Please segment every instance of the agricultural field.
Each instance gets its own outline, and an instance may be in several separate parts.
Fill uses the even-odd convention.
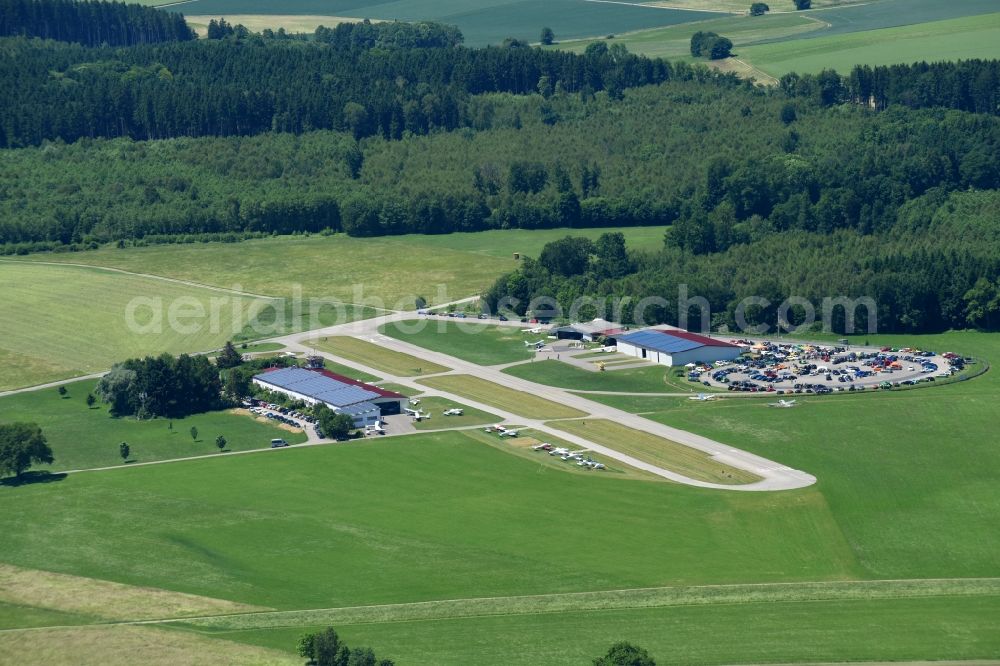
[[[308,340],[306,344],[344,359],[368,366],[378,371],[397,376],[415,376],[447,372],[449,368],[374,344],[360,339],[347,336],[332,336]],[[346,375],[353,378],[353,373]]]
[[[561,430],[584,437],[591,441],[611,448],[644,461],[698,480],[724,484],[737,484],[750,483],[761,480],[754,474],[719,462],[699,450],[644,432],[633,429],[605,419],[588,419],[584,420],[567,420],[549,424]]]
[[[258,15],[329,15],[337,17],[368,18],[373,20],[432,21],[459,26],[465,38],[465,44],[472,46],[501,43],[508,36],[531,42],[538,41],[541,28],[548,25],[561,37],[566,38],[625,31],[689,22],[711,17],[713,13],[697,11],[680,11],[627,3],[617,4],[590,2],[583,0],[548,0],[543,3],[524,0],[397,0],[388,2],[371,0],[296,0],[277,4],[266,0],[194,0],[163,8],[199,16]],[[266,23],[266,18],[255,19],[260,26]]]
[[[776,14],[758,17],[742,16],[728,16],[697,22],[615,35],[613,39],[604,38],[561,41],[550,48],[582,53],[589,44],[600,41],[609,44],[623,44],[630,52],[653,57],[662,57],[672,60],[679,59],[696,63],[690,53],[690,40],[693,33],[698,30],[715,32],[731,39],[737,52],[745,45],[761,41],[793,36],[824,28],[825,23],[806,14]]]
[[[430,387],[449,392],[531,419],[564,418],[573,418],[585,415],[573,408],[536,396],[502,386],[489,381],[468,375],[446,375],[420,380],[420,383]]]
[[[535,354],[534,349],[525,346],[524,342],[537,340],[540,336],[532,336],[522,333],[519,327],[481,324],[474,320],[467,322],[431,317],[419,320],[419,326],[412,322],[393,322],[380,327],[380,332],[390,336],[434,351],[451,355],[466,361],[486,366],[529,360]]]
[[[258,420],[247,415],[228,412],[210,412],[173,420],[157,419],[140,421],[133,418],[113,418],[99,401],[91,408],[85,402],[86,395],[94,389],[96,379],[66,384],[67,394],[64,398],[53,388],[0,397],[0,411],[4,422],[26,421],[40,423],[56,460],[52,466],[35,467],[40,470],[59,471],[123,465],[119,452],[119,444],[124,441],[130,444],[132,464],[220,453],[215,444],[216,436],[223,435],[227,441],[226,452],[268,448],[271,438],[281,437],[294,444],[305,441],[305,435],[284,429],[262,419]],[[191,427],[198,428],[197,440],[191,438]]]
[[[1000,57],[1000,12],[982,15],[865,31],[747,46],[739,49],[738,57],[773,76],[778,77],[789,72],[816,73],[824,69],[834,69],[845,74],[858,64],[881,65],[918,62],[982,58],[987,59]]]
[[[0,391],[108,370],[113,363],[132,357],[151,354],[208,351],[220,347],[229,339],[243,330],[245,319],[262,310],[269,301],[239,296],[213,289],[83,267],[35,264],[22,262],[0,261],[0,283],[4,296],[0,311],[5,326],[0,341]],[[134,303],[132,322],[137,325],[133,331],[127,317],[129,303]],[[213,299],[224,300],[224,304],[214,308],[218,316],[212,322]],[[169,325],[171,311],[175,313],[179,327]],[[202,318],[191,318],[185,313],[204,312]],[[240,305],[234,314],[234,303]]]

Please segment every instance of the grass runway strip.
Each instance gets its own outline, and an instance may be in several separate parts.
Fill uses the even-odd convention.
[[[431,387],[468,397],[472,399],[527,418],[536,419],[553,419],[581,417],[586,415],[576,409],[468,375],[449,375],[419,381],[421,383]]]
[[[331,336],[322,338],[308,340],[306,344],[348,360],[363,364],[382,372],[397,376],[415,376],[449,371],[450,368],[403,353],[387,349],[375,344],[356,338],[345,336]]]
[[[341,625],[447,619],[484,616],[556,613],[577,611],[651,608],[675,606],[749,604],[955,596],[967,597],[1000,595],[1000,578],[980,579],[895,580],[819,582],[668,587],[522,596],[463,599],[326,609],[250,613],[171,621],[202,629],[225,631],[294,626]]]

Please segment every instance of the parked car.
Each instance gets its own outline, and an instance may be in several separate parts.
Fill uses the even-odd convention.
[[[271,448],[277,448],[286,447],[290,445],[283,439],[278,438],[271,440]]]

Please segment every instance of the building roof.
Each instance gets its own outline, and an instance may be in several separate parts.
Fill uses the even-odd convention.
[[[669,330],[647,329],[617,337],[618,341],[665,353],[681,353],[704,347],[714,347],[737,348],[737,345],[681,330]]]
[[[591,335],[597,334],[604,335],[614,335],[622,332],[626,329],[620,324],[597,318],[589,322],[580,322],[571,324],[555,330],[570,331],[574,331],[582,334]]]
[[[298,368],[279,368],[255,376],[255,379],[281,389],[295,392],[340,408],[360,404],[387,397],[403,397],[401,395],[375,388],[325,371],[317,371]]]

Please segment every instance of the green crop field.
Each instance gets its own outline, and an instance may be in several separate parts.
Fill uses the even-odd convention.
[[[614,449],[643,461],[677,472],[698,480],[726,484],[750,483],[761,479],[755,474],[718,462],[702,451],[644,432],[633,429],[605,419],[588,419],[584,420],[569,420],[549,424],[561,430],[584,437],[591,441]]]
[[[360,339],[346,336],[331,336],[306,341],[309,345],[347,360],[356,362],[394,376],[414,376],[447,372],[449,368],[403,353],[391,350]],[[353,378],[353,373],[346,375]]]
[[[525,346],[524,341],[534,342],[542,336],[524,334],[518,327],[481,324],[478,320],[460,321],[430,317],[414,322],[394,322],[381,327],[380,331],[387,335],[428,349],[482,365],[492,365],[530,360],[535,351]]]
[[[445,375],[422,380],[419,382],[430,387],[464,396],[476,401],[528,418],[539,419],[573,418],[585,415],[573,408],[553,402],[549,400],[508,388],[492,382],[468,375]]]
[[[249,416],[225,412],[212,412],[169,421],[165,419],[139,421],[133,418],[112,418],[100,401],[89,409],[84,399],[97,382],[84,380],[66,385],[68,392],[66,397],[61,397],[54,388],[17,394],[0,398],[0,422],[28,421],[40,424],[54,454],[55,464],[39,469],[68,470],[120,465],[119,443],[126,441],[131,447],[130,460],[141,463],[161,460],[220,453],[215,445],[215,438],[222,434],[227,440],[227,452],[267,448],[272,438],[281,437],[292,443],[305,442],[305,436],[256,420]],[[190,433],[192,426],[198,429],[198,441],[192,440]]]
[[[459,26],[468,45],[498,44],[508,37],[537,42],[542,25],[552,27],[559,36],[569,38],[689,22],[713,16],[709,13],[697,11],[679,11],[626,3],[617,4],[586,2],[579,0],[547,0],[543,3],[524,0],[397,0],[386,2],[375,0],[292,0],[276,3],[266,0],[193,0],[168,8],[185,14],[221,16],[234,14],[291,15],[315,15],[409,21],[432,21]]]
[[[561,42],[549,48],[582,53],[590,43],[623,44],[630,52],[655,57],[664,57],[670,59],[684,59],[695,62],[690,56],[690,40],[693,33],[699,30],[716,32],[732,40],[737,50],[744,45],[760,41],[799,35],[823,28],[824,23],[807,15],[778,13],[760,17],[740,16],[729,16],[697,22],[615,35],[614,39],[585,39]]]
[[[747,46],[738,49],[737,56],[757,68],[777,77],[789,72],[818,72],[824,69],[833,69],[846,74],[857,64],[880,65],[903,63],[981,58],[987,59],[1000,57],[1000,13],[995,13],[882,29]]]
[[[207,351],[218,347],[244,327],[233,315],[233,299],[240,299],[245,313],[254,311],[262,302],[213,290],[154,279],[86,268],[0,261],[0,283],[4,296],[0,309],[0,317],[4,322],[0,345],[0,390],[36,384],[106,370],[115,362],[131,357],[164,352]],[[205,316],[199,318],[178,317],[179,328],[170,325],[171,306],[176,315],[201,309]],[[128,305],[137,298],[133,321],[141,327],[133,331],[126,316]],[[212,323],[213,299],[226,299],[225,305],[217,308],[218,318]],[[195,326],[197,330],[184,330],[184,326]]]

